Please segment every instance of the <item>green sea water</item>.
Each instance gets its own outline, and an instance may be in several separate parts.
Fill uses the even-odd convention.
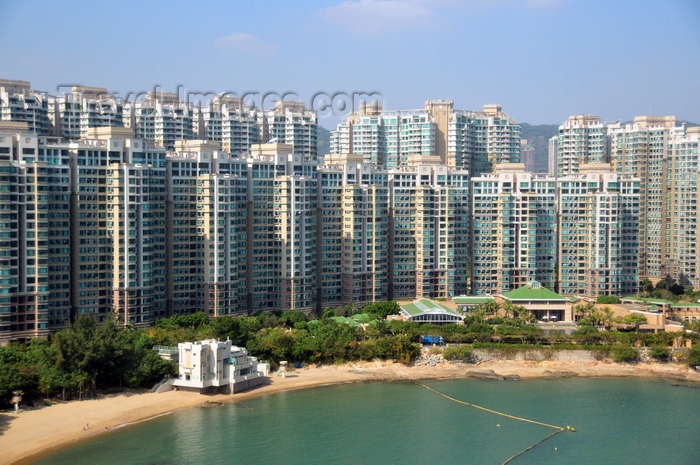
[[[42,465],[68,464],[73,465],[262,464],[499,464],[554,432],[551,428],[522,422],[454,402],[411,382],[386,382],[330,386],[275,394],[214,408],[198,408],[181,411],[120,429],[44,458],[35,463]],[[425,381],[426,385],[453,398],[516,416],[562,427],[573,426],[577,431],[558,434],[513,460],[511,464],[633,464],[700,465],[700,387],[683,384],[674,387],[670,381],[641,379],[588,379],[568,378],[515,381],[443,380]]]

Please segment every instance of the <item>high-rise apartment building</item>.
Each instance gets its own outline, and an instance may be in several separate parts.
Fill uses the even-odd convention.
[[[0,122],[9,122],[26,123],[28,131],[37,135],[49,135],[51,132],[51,123],[49,119],[49,96],[31,89],[31,85],[28,81],[8,80],[0,80]]]
[[[29,163],[20,161],[22,153],[36,157],[38,146],[37,135],[24,133],[18,135],[0,134],[0,195],[0,253],[0,339],[13,338],[27,338],[48,335],[49,325],[48,239],[49,235],[48,217],[49,187],[44,164],[33,160]]]
[[[315,111],[307,109],[303,102],[285,101],[278,101],[272,109],[257,112],[259,139],[263,144],[272,142],[284,144],[291,144],[294,148],[294,155],[301,156],[304,162],[316,162],[318,157],[317,150],[317,116]]]
[[[452,101],[427,101],[424,110],[385,111],[377,103],[360,107],[358,111],[341,122],[331,134],[331,154],[351,153],[363,156],[364,162],[389,167],[401,166],[437,160],[442,164],[468,170],[474,174],[489,172],[496,163],[520,162],[520,127],[502,111],[500,105],[486,105],[483,112],[454,110]]]
[[[609,141],[607,134],[607,125],[601,122],[599,116],[583,115],[572,116],[559,127],[557,138],[557,176],[560,177],[569,174],[577,173],[581,164],[588,163],[608,163],[610,159]]]
[[[468,289],[467,277],[470,247],[469,190],[469,176],[467,172],[442,165],[417,165],[395,168],[389,171],[391,199],[390,210],[390,250],[389,267],[394,271],[390,281],[390,293],[393,298],[411,298],[415,297],[444,298],[467,293]]]
[[[135,136],[147,142],[170,151],[175,150],[175,142],[181,140],[194,140],[193,124],[194,114],[193,106],[190,102],[180,101],[178,94],[158,91],[147,92],[145,99],[134,102],[125,102],[123,109],[123,118],[124,126],[133,128]]]
[[[388,208],[389,198],[388,184],[385,177],[375,176],[374,183],[358,179],[356,183],[349,183],[343,186],[341,207],[342,215],[342,231],[341,248],[343,256],[341,264],[342,275],[341,286],[343,302],[352,302],[367,303],[388,298],[389,283],[387,262],[389,254]],[[357,174],[368,175],[366,170]]]
[[[111,127],[116,128],[124,127],[123,116],[123,105],[120,99],[108,93],[106,88],[80,86],[73,86],[70,92],[66,92],[63,96],[49,97],[49,111],[48,115],[51,121],[53,135],[69,140],[78,140],[88,138],[92,129],[97,128]]]
[[[698,158],[700,147],[700,126],[687,129],[687,134],[679,134],[668,141],[667,161],[663,178],[663,187],[664,215],[659,235],[662,249],[660,274],[654,278],[666,280],[670,284],[674,282],[685,287],[700,288],[700,239],[698,231],[699,182],[699,174],[700,166]]]
[[[222,96],[218,96],[206,105],[196,110],[199,115],[195,119],[196,132],[199,138],[203,140],[220,142],[223,150],[228,152],[231,156],[238,157],[245,156],[250,153],[250,148],[252,144],[260,143],[260,132],[258,126],[258,111],[254,107],[246,106],[241,98]]]
[[[239,173],[225,173],[221,169],[209,174],[202,174],[197,177],[197,206],[196,219],[197,233],[202,239],[202,285],[203,311],[212,316],[219,316],[229,314],[246,314],[246,291],[247,249],[246,244],[247,222],[247,180]],[[172,254],[179,260],[191,253],[188,249]]]
[[[559,290],[563,295],[582,295],[592,297],[603,295],[613,295],[622,296],[635,294],[639,287],[639,265],[640,180],[629,175],[612,172],[608,164],[584,164],[579,166],[579,173],[568,175],[558,179],[559,199],[559,258],[558,262]]]
[[[552,177],[525,172],[523,164],[499,164],[494,172],[471,179],[472,199],[472,244],[473,250],[472,277],[472,294],[501,294],[518,288],[532,281],[540,282],[543,286],[551,289],[555,288],[555,275],[557,256],[556,180]]]
[[[104,141],[112,151],[121,153],[121,161],[108,165],[106,179],[107,207],[106,222],[108,239],[112,248],[111,270],[112,309],[120,324],[128,324],[139,327],[149,325],[157,318],[166,316],[166,175],[165,150],[149,148],[143,141],[128,138],[116,139],[109,129],[100,142]]]
[[[611,163],[614,171],[640,178],[640,203],[644,208],[644,214],[640,216],[639,272],[641,277],[647,277],[655,281],[666,278],[667,272],[666,267],[664,225],[667,221],[668,211],[666,189],[666,172],[668,163],[671,159],[668,155],[669,141],[684,134],[684,128],[675,126],[675,116],[637,116],[632,123],[624,125],[611,125],[609,129],[611,141]]]

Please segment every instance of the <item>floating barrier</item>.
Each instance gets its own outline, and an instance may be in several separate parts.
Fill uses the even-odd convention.
[[[549,424],[512,415],[484,407],[468,402],[456,399],[438,391],[424,384],[414,381],[414,383],[427,389],[451,401],[487,412],[505,417],[519,421],[546,427],[556,430],[541,440],[514,455],[506,460],[502,465],[506,465],[507,464],[519,456],[539,445],[555,435],[565,431],[564,427]],[[566,425],[566,429],[572,432],[576,432],[575,428]]]

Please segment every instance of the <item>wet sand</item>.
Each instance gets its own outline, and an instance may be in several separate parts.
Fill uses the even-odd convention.
[[[559,377],[579,376],[586,377],[643,377],[664,378],[681,382],[700,383],[700,374],[681,365],[671,364],[643,363],[632,365],[599,362],[585,363],[542,361],[490,361],[472,365],[462,364],[438,363],[434,366],[427,365],[409,366],[387,362],[350,363],[345,365],[302,368],[287,373],[286,377],[269,376],[264,385],[249,391],[232,395],[222,394],[209,395],[180,391],[171,391],[159,394],[147,392],[133,392],[104,396],[94,400],[73,401],[24,411],[0,413],[0,463],[26,464],[45,454],[120,427],[185,408],[201,407],[208,402],[235,402],[283,391],[334,384],[367,381],[390,381],[472,377],[493,379]]]

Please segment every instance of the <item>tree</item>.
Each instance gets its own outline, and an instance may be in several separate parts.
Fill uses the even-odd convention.
[[[573,310],[574,311],[574,315],[577,325],[582,326],[594,326],[598,325],[596,314],[596,307],[592,302],[588,302],[588,303],[575,306]]]
[[[695,367],[700,366],[700,345],[696,345],[687,350],[684,355],[685,361],[688,366]]]
[[[294,340],[290,333],[282,328],[279,327],[275,328],[265,328],[259,331],[249,342],[250,351],[263,359],[275,363],[284,360],[289,360],[293,350]]]
[[[453,347],[446,348],[443,352],[443,356],[446,360],[455,361],[461,361],[471,363],[475,361],[475,358],[472,350],[467,346],[461,345]]]
[[[503,307],[504,313],[506,318],[515,318],[516,312],[516,308],[517,306],[512,303],[513,302],[508,300],[504,303]]]
[[[280,323],[290,328],[294,327],[298,323],[307,323],[308,319],[305,313],[295,310],[289,310],[282,313],[280,317]]]
[[[4,363],[0,363],[0,403],[5,402],[9,403],[13,390],[18,390],[23,387],[23,381],[16,366]]]
[[[619,363],[632,363],[638,361],[639,357],[639,352],[631,346],[627,345],[617,345],[612,347],[611,351],[612,357],[614,362]]]
[[[670,348],[663,346],[656,345],[651,348],[649,354],[651,358],[661,361],[668,361],[670,357],[671,353]]]
[[[685,290],[684,286],[681,285],[675,282],[667,289],[676,296],[684,294]]]
[[[652,282],[648,278],[644,278],[640,283],[640,293],[642,293],[648,296],[650,295],[650,293],[654,290],[654,286]]]
[[[389,315],[394,315],[399,313],[400,307],[397,302],[392,300],[393,301],[375,302],[371,303],[367,305],[362,309],[363,313],[369,314],[372,319],[385,319]]]

